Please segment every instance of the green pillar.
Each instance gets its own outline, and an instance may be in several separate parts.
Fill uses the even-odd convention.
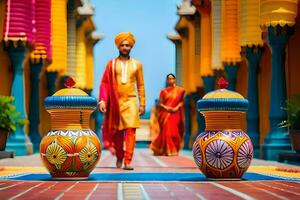
[[[272,56],[272,60],[270,102],[269,123],[270,121],[270,131],[266,137],[263,146],[263,155],[264,159],[273,160],[278,160],[278,154],[281,152],[287,151],[291,149],[290,141],[288,136],[288,132],[286,128],[281,128],[277,125],[282,121],[287,118],[286,111],[281,108],[285,107],[286,95],[285,65],[285,49],[289,38],[293,31],[292,27],[285,26],[285,27],[278,26],[274,27],[270,26],[268,28],[267,39],[266,37],[268,43],[271,48]]]
[[[58,75],[58,73],[56,72],[47,72],[46,75],[47,82],[48,96],[52,96],[56,91],[56,82]]]
[[[29,112],[29,122],[30,120],[29,129],[29,136],[33,144],[33,148],[34,152],[39,152],[39,147],[41,139],[40,133],[39,133],[40,113],[40,94],[39,90],[40,82],[40,74],[43,64],[42,60],[41,62],[35,63],[30,63],[30,77],[31,83],[30,81],[31,91],[30,95]]]
[[[258,46],[254,47],[246,47],[246,52],[245,50],[247,60],[248,62],[248,96],[247,98],[249,102],[249,107],[247,113],[247,133],[251,140],[253,145],[254,151],[254,157],[259,158],[260,156],[260,140],[259,121],[258,90],[258,73],[259,61],[260,61],[263,49],[262,47],[256,47]]]
[[[214,90],[215,84],[215,78],[216,80],[215,76],[202,76],[203,82],[204,82],[204,86],[205,94]]]
[[[186,95],[185,98],[184,102],[185,102],[184,106],[185,114],[185,128],[184,143],[184,147],[185,149],[189,149],[189,142],[191,134],[191,95]]]
[[[227,75],[228,83],[229,81],[228,89],[232,91],[235,91],[236,87],[236,82],[238,69],[239,69],[237,65],[231,64],[225,64],[225,70]]]

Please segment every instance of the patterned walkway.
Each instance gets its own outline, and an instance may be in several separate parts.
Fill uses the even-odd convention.
[[[197,182],[189,181],[141,182],[119,181],[47,181],[5,180],[5,177],[20,176],[23,174],[42,173],[48,173],[39,161],[39,155],[33,155],[31,156],[0,160],[0,199],[73,199],[117,199],[119,200],[128,199],[228,199],[232,200],[237,199],[300,199],[300,167],[284,165],[279,166],[271,162],[266,162],[254,161],[248,172],[256,173],[277,178],[276,180],[227,181],[201,181]],[[114,168],[115,164],[115,159],[106,151],[104,151],[100,161],[93,173],[135,173],[139,172],[150,173],[156,172],[161,173],[173,172],[178,173],[200,173],[193,161],[190,152],[182,152],[180,156],[166,157],[153,157],[148,149],[137,149],[133,163],[135,167],[135,171],[125,171]]]

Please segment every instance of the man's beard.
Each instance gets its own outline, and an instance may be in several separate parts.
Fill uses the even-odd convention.
[[[120,51],[119,50],[119,55],[123,57],[129,57],[129,53],[131,52],[123,53]]]

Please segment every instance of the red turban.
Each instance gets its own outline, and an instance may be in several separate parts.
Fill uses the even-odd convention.
[[[127,40],[131,46],[132,47],[133,47],[135,43],[135,39],[134,35],[130,32],[122,32],[118,34],[117,34],[115,38],[115,43],[118,48],[119,48],[120,44],[124,41]]]

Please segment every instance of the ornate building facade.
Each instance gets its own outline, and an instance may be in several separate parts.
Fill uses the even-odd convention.
[[[191,140],[204,129],[204,124],[200,119],[195,125],[195,118],[199,119],[196,113],[196,101],[203,95],[200,91],[208,92],[216,88],[216,79],[221,76],[225,76],[229,82],[229,89],[234,90],[244,95],[250,101],[249,109],[243,126],[251,138],[255,148],[255,156],[273,160],[277,159],[278,153],[290,150],[291,148],[287,130],[279,127],[279,123],[287,117],[283,108],[287,99],[291,96],[300,92],[300,85],[297,77],[300,71],[298,66],[300,62],[299,54],[300,28],[299,13],[297,12],[299,5],[297,0],[187,0],[183,0],[178,9],[179,20],[175,27],[179,35],[168,35],[169,39],[174,42],[176,49],[176,74],[181,85],[187,89],[186,106],[186,127],[188,135],[187,139]],[[198,98],[193,101],[194,92]],[[198,130],[191,128],[197,125]]]
[[[94,34],[95,26],[93,19],[94,11],[94,6],[87,0],[0,0],[0,39],[2,42],[0,45],[0,79],[1,81],[0,94],[7,96],[11,95],[15,97],[14,103],[21,118],[27,117],[30,122],[29,126],[18,126],[16,131],[10,134],[7,144],[6,150],[10,151],[14,151],[16,155],[23,155],[30,154],[39,150],[39,144],[43,135],[49,128],[49,122],[50,118],[44,107],[44,98],[53,94],[54,92],[62,87],[65,77],[72,76],[77,83],[77,87],[90,93],[93,87],[93,46],[101,39],[99,35]]]

